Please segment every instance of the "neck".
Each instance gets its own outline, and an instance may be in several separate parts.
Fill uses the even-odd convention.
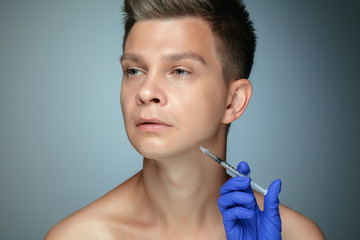
[[[210,224],[205,220],[210,219],[222,219],[218,210],[217,203],[217,199],[219,196],[219,189],[224,184],[227,179],[226,171],[218,164],[203,154],[200,149],[196,147],[185,155],[170,159],[159,160],[155,160],[144,158],[142,176],[145,195],[149,202],[149,205],[153,211],[157,221],[166,225],[171,228],[183,225],[192,226],[195,228]],[[225,160],[226,154],[226,144],[209,147],[209,149]]]

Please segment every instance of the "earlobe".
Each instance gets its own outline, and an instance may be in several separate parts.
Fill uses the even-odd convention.
[[[250,100],[252,92],[252,87],[250,81],[247,79],[238,79],[236,80],[235,80],[230,83],[227,107],[224,114],[223,121],[221,121],[225,124],[228,124],[234,121],[240,117],[246,108]]]

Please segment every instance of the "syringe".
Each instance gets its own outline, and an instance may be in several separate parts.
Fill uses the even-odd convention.
[[[211,152],[207,149],[200,146],[201,151],[206,155],[217,162],[230,172],[233,173],[228,175],[237,176],[245,176],[242,174],[229,164],[228,163],[224,161],[213,153]],[[251,180],[251,182],[250,184],[253,189],[259,192],[264,195],[266,195],[267,191],[267,189],[262,188],[262,187]]]

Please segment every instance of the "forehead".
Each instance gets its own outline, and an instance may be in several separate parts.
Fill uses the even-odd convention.
[[[124,53],[127,53],[145,55],[154,57],[161,55],[177,52],[189,52],[196,53],[207,61],[213,60],[217,61],[217,57],[215,43],[215,39],[208,23],[200,18],[194,17],[185,17],[181,18],[159,19],[136,22],[132,28],[125,43]]]

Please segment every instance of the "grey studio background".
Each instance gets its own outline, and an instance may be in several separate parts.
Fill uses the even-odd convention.
[[[124,129],[119,101],[119,94],[122,74],[119,62],[122,40],[121,1],[79,0],[75,1],[35,0],[0,0],[0,224],[0,239],[42,239],[48,230],[62,218],[98,198],[140,170],[142,165],[141,157],[132,148],[127,139]],[[248,0],[247,4],[257,30],[258,42],[254,68],[251,76],[254,92],[248,108],[242,118],[232,125],[229,138],[228,161],[235,165],[241,160],[247,160],[252,170],[252,177],[263,186],[267,185],[276,178],[282,178],[283,184],[280,201],[315,220],[329,239],[355,239],[359,212],[359,162],[360,158],[359,97],[359,4],[349,0],[293,1],[280,0],[272,1]]]

